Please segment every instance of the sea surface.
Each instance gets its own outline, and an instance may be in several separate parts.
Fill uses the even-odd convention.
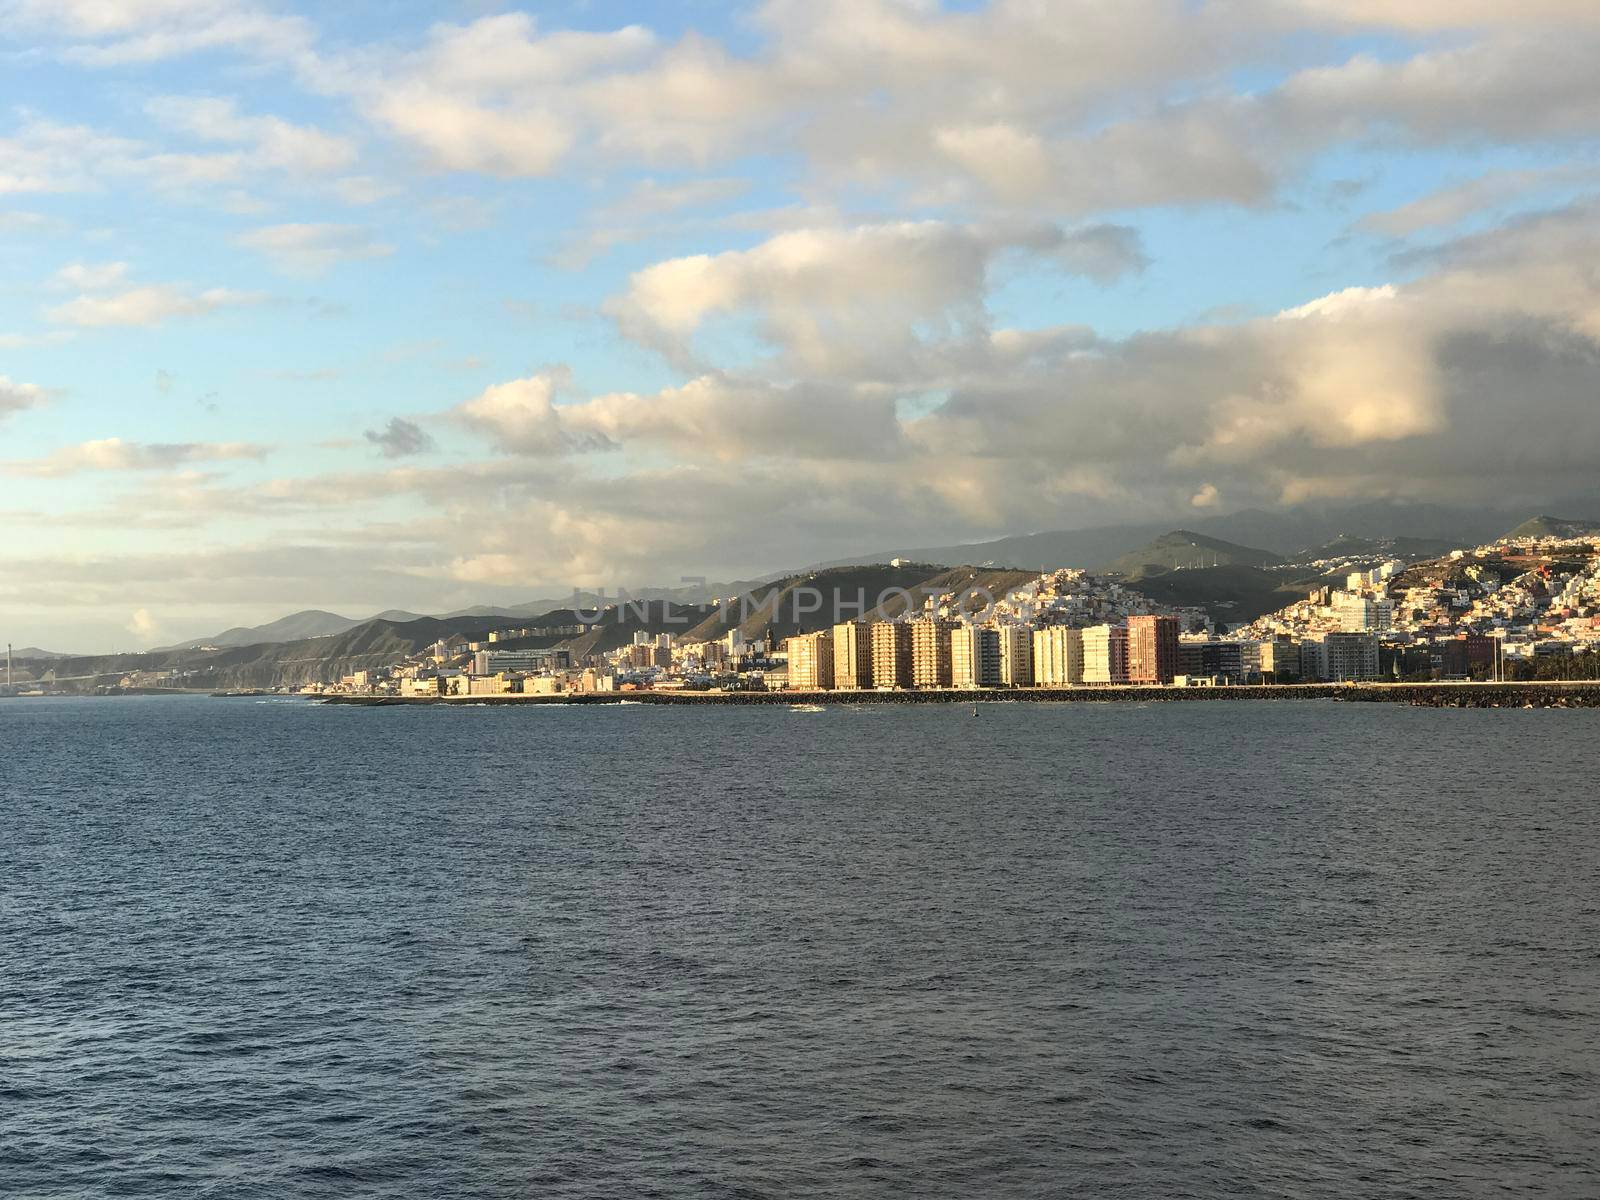
[[[287,699],[0,700],[0,1194],[9,1197],[1385,1197],[1600,1197],[1600,711],[1459,711],[1321,702],[716,709],[653,706],[354,708]]]

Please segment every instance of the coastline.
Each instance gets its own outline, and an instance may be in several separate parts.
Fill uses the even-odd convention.
[[[1218,687],[1094,686],[1067,688],[1018,688],[838,691],[713,692],[653,691],[535,695],[422,696],[340,695],[321,697],[321,703],[377,707],[424,705],[564,705],[636,703],[662,705],[778,705],[945,704],[1005,702],[1136,703],[1218,700],[1329,700],[1407,704],[1413,706],[1467,708],[1600,708],[1600,681],[1525,681],[1521,682],[1341,683],[1250,685]]]

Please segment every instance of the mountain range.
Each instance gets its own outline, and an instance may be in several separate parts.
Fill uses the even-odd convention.
[[[999,584],[1012,572],[1034,573],[1067,565],[1123,576],[1159,603],[1206,607],[1218,620],[1243,621],[1280,607],[1298,591],[1323,581],[1317,563],[1335,560],[1401,558],[1407,562],[1436,557],[1457,546],[1480,544],[1501,537],[1600,532],[1600,520],[1538,516],[1516,523],[1521,515],[1498,509],[1376,502],[1370,504],[1275,511],[1250,510],[1195,521],[1182,530],[1138,523],[1040,532],[992,540],[878,553],[753,580],[634,590],[631,599],[666,605],[665,612],[704,608],[692,636],[716,636],[726,630],[724,611],[707,609],[721,597],[749,595],[770,606],[775,590],[786,595],[823,575],[845,572],[827,585],[845,594],[858,585],[874,597],[886,587],[927,584],[959,567]],[[433,616],[392,609],[363,619],[310,608],[255,627],[239,627],[153,650],[152,655],[265,646],[299,646],[307,659],[350,660],[354,651],[324,642],[371,626],[405,631],[401,640],[422,645],[445,633],[500,627],[508,621],[558,623],[576,607],[598,608],[616,600],[591,591],[506,606],[475,606]],[[27,647],[15,657],[39,660],[70,657]],[[1590,499],[1567,507],[1600,511],[1600,501]],[[774,633],[787,637],[799,626],[779,621]]]
[[[1185,531],[1297,559],[1309,550],[1345,539],[1416,541],[1455,547],[1485,543],[1504,534],[1525,517],[1527,510],[1490,506],[1456,506],[1390,501],[1299,507],[1270,511],[1254,509],[1190,520]],[[900,556],[916,561],[1038,568],[1069,566],[1102,569],[1128,552],[1173,530],[1168,523],[1137,523],[1031,533],[972,543],[881,549],[868,555],[831,561],[828,566],[882,562]],[[1555,511],[1585,511],[1600,514],[1600,494],[1563,501]]]

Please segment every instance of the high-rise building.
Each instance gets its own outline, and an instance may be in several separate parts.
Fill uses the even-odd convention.
[[[1012,687],[1029,686],[1034,683],[1034,673],[1032,649],[1032,630],[1026,625],[1006,625],[998,628],[1001,658],[1001,681],[1003,685]]]
[[[913,686],[920,688],[950,688],[953,684],[952,653],[952,635],[957,626],[956,622],[935,617],[921,617],[911,622]]]
[[[1084,630],[1062,626],[1046,626],[1033,631],[1032,640],[1033,677],[1036,684],[1042,687],[1065,687],[1081,685],[1084,681]]]
[[[835,682],[834,651],[834,636],[831,629],[790,637],[785,642],[788,660],[788,688],[811,691],[833,689]]]
[[[960,688],[998,687],[1002,677],[1001,630],[992,627],[961,625],[951,632],[951,665],[953,686]]]
[[[1366,680],[1379,678],[1378,638],[1373,634],[1353,632],[1329,633],[1324,640],[1326,656],[1326,678],[1333,681]]]
[[[1320,680],[1338,682],[1379,678],[1378,639],[1375,634],[1349,632],[1309,633],[1300,644],[1302,679],[1309,681]]]
[[[1105,624],[1082,630],[1083,648],[1083,682],[1087,684],[1127,683],[1128,679],[1128,636],[1125,626]]]
[[[1381,632],[1389,630],[1392,626],[1394,605],[1390,599],[1344,592],[1335,594],[1333,606],[1342,632]]]
[[[871,626],[872,683],[874,688],[907,688],[912,686],[912,661],[911,626],[903,622],[874,622]]]
[[[1127,670],[1129,682],[1169,684],[1177,672],[1179,631],[1177,618],[1169,616],[1138,615],[1129,618],[1127,624]]]
[[[848,621],[833,626],[834,686],[841,690],[855,690],[868,689],[873,687],[871,623],[864,621]]]

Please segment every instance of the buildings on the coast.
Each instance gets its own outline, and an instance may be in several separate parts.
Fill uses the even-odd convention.
[[[401,663],[356,671],[323,688],[430,696],[581,693],[633,689],[786,689],[794,692],[1208,686],[1272,683],[1487,678],[1560,667],[1582,653],[1600,665],[1600,539],[1543,539],[1500,542],[1408,568],[1393,560],[1344,572],[1315,563],[1324,580],[1300,599],[1256,620],[1229,626],[1201,609],[1162,607],[1123,581],[1076,570],[1050,571],[993,598],[978,612],[966,611],[955,592],[858,608],[850,620],[833,620],[820,604],[810,625],[776,613],[731,624],[705,638],[638,629],[601,647],[584,624],[499,630],[469,641],[448,639]]]

